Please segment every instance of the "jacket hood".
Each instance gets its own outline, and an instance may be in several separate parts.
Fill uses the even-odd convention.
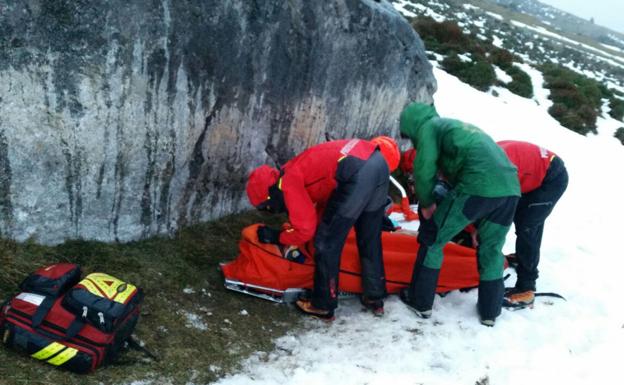
[[[405,107],[400,116],[400,129],[401,133],[412,138],[416,137],[418,131],[425,123],[431,119],[439,117],[438,113],[433,105],[418,103],[414,102]]]

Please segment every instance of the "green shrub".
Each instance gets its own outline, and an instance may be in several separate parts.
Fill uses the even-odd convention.
[[[548,110],[549,114],[558,121],[563,126],[582,135],[585,135],[590,132],[596,132],[595,127],[596,111],[587,106],[584,106],[580,109],[577,110],[568,108],[565,104],[559,103],[554,103]]]
[[[610,100],[609,106],[611,110],[610,109],[609,115],[613,118],[622,121],[624,118],[624,100],[619,99],[614,97],[613,96]]]
[[[614,135],[614,137],[616,137],[624,146],[624,127],[621,127],[617,129]]]
[[[522,97],[529,98],[533,98],[533,88],[531,79],[529,75],[518,67],[512,65],[512,66],[504,70],[513,80],[504,86],[513,93]]]
[[[533,93],[532,85],[529,76],[518,68],[513,66],[513,62],[522,62],[522,59],[508,51],[478,39],[474,34],[465,34],[460,26],[454,21],[437,22],[429,17],[420,17],[412,20],[412,25],[422,39],[427,49],[446,56],[441,65],[446,71],[456,76],[461,80],[482,91],[486,91],[496,83],[496,75],[492,64],[496,65],[507,72],[512,77],[512,81],[506,86],[510,91],[523,97],[532,97]],[[473,62],[464,62],[457,56],[461,54],[469,54]]]
[[[457,48],[456,52],[466,52],[465,48],[469,45],[468,37],[464,34],[462,29],[455,22],[451,21],[436,22],[435,20],[429,17],[416,18],[411,24],[425,42],[428,48],[432,49],[427,44],[427,42],[437,44],[439,47],[443,45],[448,48],[454,47]]]
[[[494,69],[491,64],[478,58],[474,59],[470,62],[464,62],[455,54],[451,54],[444,59],[441,64],[443,69],[456,76],[461,80],[482,91],[487,91],[489,87],[495,84],[496,80],[496,75]]]
[[[542,69],[546,88],[550,89],[550,94],[549,98],[554,102],[553,106],[549,109],[549,113],[564,126],[585,136],[589,132],[596,132],[596,119],[601,110],[602,100],[604,93],[610,91],[596,81],[566,68],[553,64],[543,65]]]
[[[513,67],[513,63],[516,58],[512,53],[507,50],[495,47],[490,53],[489,57],[491,62],[495,65],[506,71]]]

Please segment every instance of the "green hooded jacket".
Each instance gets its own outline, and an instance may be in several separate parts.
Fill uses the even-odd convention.
[[[428,207],[434,203],[433,191],[439,171],[457,191],[476,196],[487,197],[520,196],[520,189],[516,167],[510,162],[502,149],[494,142],[492,138],[475,126],[453,119],[440,118],[433,106],[419,103],[412,103],[403,110],[400,119],[400,131],[410,138],[416,151],[413,171],[416,194],[422,207]]]

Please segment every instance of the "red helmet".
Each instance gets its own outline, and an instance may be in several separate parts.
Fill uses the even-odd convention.
[[[249,176],[246,188],[246,191],[250,202],[253,206],[257,206],[268,199],[269,195],[269,188],[277,182],[280,176],[280,174],[278,170],[267,165],[262,165],[253,170]]]
[[[387,136],[377,136],[370,141],[378,146],[389,167],[389,171],[392,172],[398,167],[401,157],[399,149],[397,143],[391,138]]]

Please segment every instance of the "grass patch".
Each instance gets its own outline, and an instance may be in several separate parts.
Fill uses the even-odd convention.
[[[124,244],[108,244],[99,242],[71,241],[54,247],[0,240],[0,298],[7,298],[17,290],[17,286],[22,279],[40,266],[61,261],[79,263],[85,273],[99,271],[105,272],[142,287],[146,296],[136,335],[162,358],[158,363],[146,359],[140,352],[125,352],[118,363],[98,370],[93,375],[81,376],[62,371],[0,347],[0,384],[125,384],[140,380],[151,380],[155,383],[185,384],[189,382],[207,383],[235,370],[242,359],[257,351],[267,351],[273,348],[272,340],[284,334],[299,322],[300,318],[291,308],[224,290],[222,274],[218,269],[219,262],[232,259],[237,255],[240,232],[245,226],[259,222],[279,224],[282,218],[270,217],[257,212],[248,212],[184,229],[171,238],[160,237]],[[184,325],[188,322],[186,314],[196,315],[204,330]]]

